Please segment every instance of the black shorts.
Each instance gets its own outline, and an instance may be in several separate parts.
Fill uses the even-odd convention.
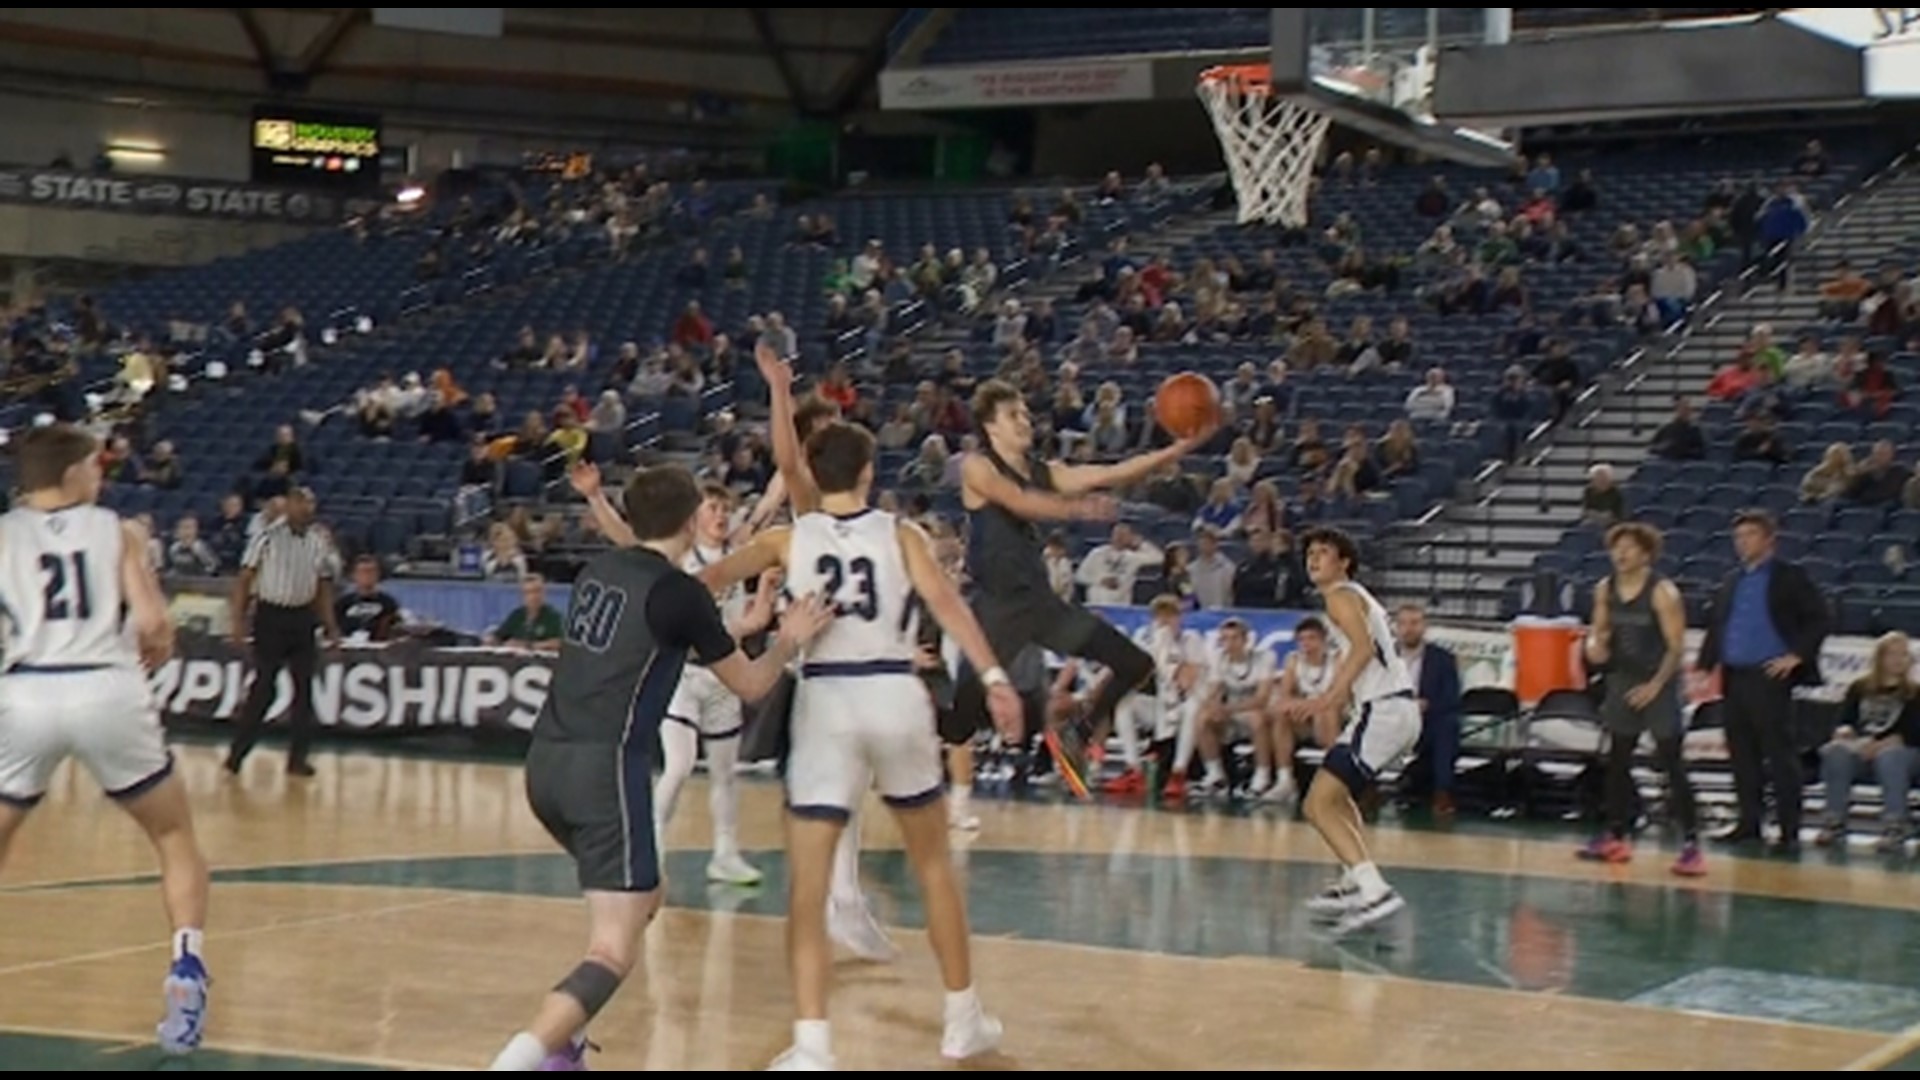
[[[660,871],[651,798],[651,758],[638,741],[625,751],[619,744],[559,742],[535,738],[530,747],[525,767],[527,793],[531,808],[545,829],[575,860],[580,888],[585,891],[645,893],[660,887]]]
[[[782,673],[772,690],[761,700],[747,707],[740,753],[741,760],[748,762],[777,761],[783,766],[790,752],[792,715],[797,678],[791,671]]]
[[[1030,649],[1046,650],[1062,656],[1085,657],[1091,644],[1103,636],[1117,634],[1113,627],[1093,612],[1046,592],[1003,598],[976,592],[970,604],[992,651],[1009,672],[1023,697],[1041,702],[1041,708],[1028,725],[1030,732],[1039,730],[1038,715],[1043,715],[1048,686],[1044,660]],[[992,727],[975,671],[963,662],[954,720],[941,734],[951,743]],[[1037,669],[1034,679],[1023,678],[1025,665]]]

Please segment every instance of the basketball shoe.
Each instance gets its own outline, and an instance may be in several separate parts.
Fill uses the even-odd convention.
[[[189,954],[175,959],[163,984],[166,1012],[157,1029],[157,1037],[161,1050],[170,1055],[185,1055],[198,1048],[202,1041],[210,980],[200,957]]]

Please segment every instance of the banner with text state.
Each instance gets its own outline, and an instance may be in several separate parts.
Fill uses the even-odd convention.
[[[984,66],[945,66],[881,71],[879,82],[882,108],[890,110],[925,110],[1105,103],[1153,99],[1153,65],[1149,59],[1087,62],[1068,61]]]
[[[0,167],[0,202],[72,209],[295,224],[335,224],[345,219],[349,209],[345,200],[334,196],[251,185],[157,177],[91,176],[62,170]]]

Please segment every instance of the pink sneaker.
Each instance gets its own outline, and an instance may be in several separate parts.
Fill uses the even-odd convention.
[[[1585,861],[1602,862],[1613,864],[1624,864],[1631,861],[1632,853],[1631,845],[1621,839],[1610,837],[1597,837],[1577,852],[1577,857]]]
[[[1671,868],[1672,874],[1682,877],[1700,877],[1706,875],[1707,869],[1703,854],[1697,842],[1689,841],[1683,847],[1681,854]]]

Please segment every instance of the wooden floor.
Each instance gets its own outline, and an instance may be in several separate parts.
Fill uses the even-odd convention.
[[[1378,835],[1377,856],[1411,907],[1377,935],[1333,943],[1303,913],[1299,902],[1327,880],[1326,855],[1309,830],[1282,817],[990,801],[980,836],[956,851],[968,874],[980,992],[1007,1023],[1006,1051],[986,1069],[1823,1069],[1888,1066],[1920,1046],[1920,880],[1904,860],[1716,861],[1703,882],[1677,882],[1653,850],[1627,868],[1576,863],[1564,836],[1470,823],[1447,833],[1387,827]],[[179,749],[216,881],[207,957],[216,979],[204,1069],[480,1068],[578,954],[584,926],[567,867],[526,811],[516,767],[369,755],[323,758],[318,780],[289,783],[266,754],[238,782],[221,777],[212,748]],[[84,777],[64,772],[0,876],[0,1069],[149,1069],[167,939],[145,842]],[[770,882],[749,893],[705,886],[705,792],[690,791],[669,841],[670,909],[649,936],[646,971],[597,1023],[595,1069],[759,1069],[786,1044],[790,1017],[782,944],[777,788],[748,784],[742,839]],[[905,949],[896,966],[842,964],[834,1006],[843,1069],[936,1069],[940,994],[908,877],[882,813],[866,836],[868,883]]]

